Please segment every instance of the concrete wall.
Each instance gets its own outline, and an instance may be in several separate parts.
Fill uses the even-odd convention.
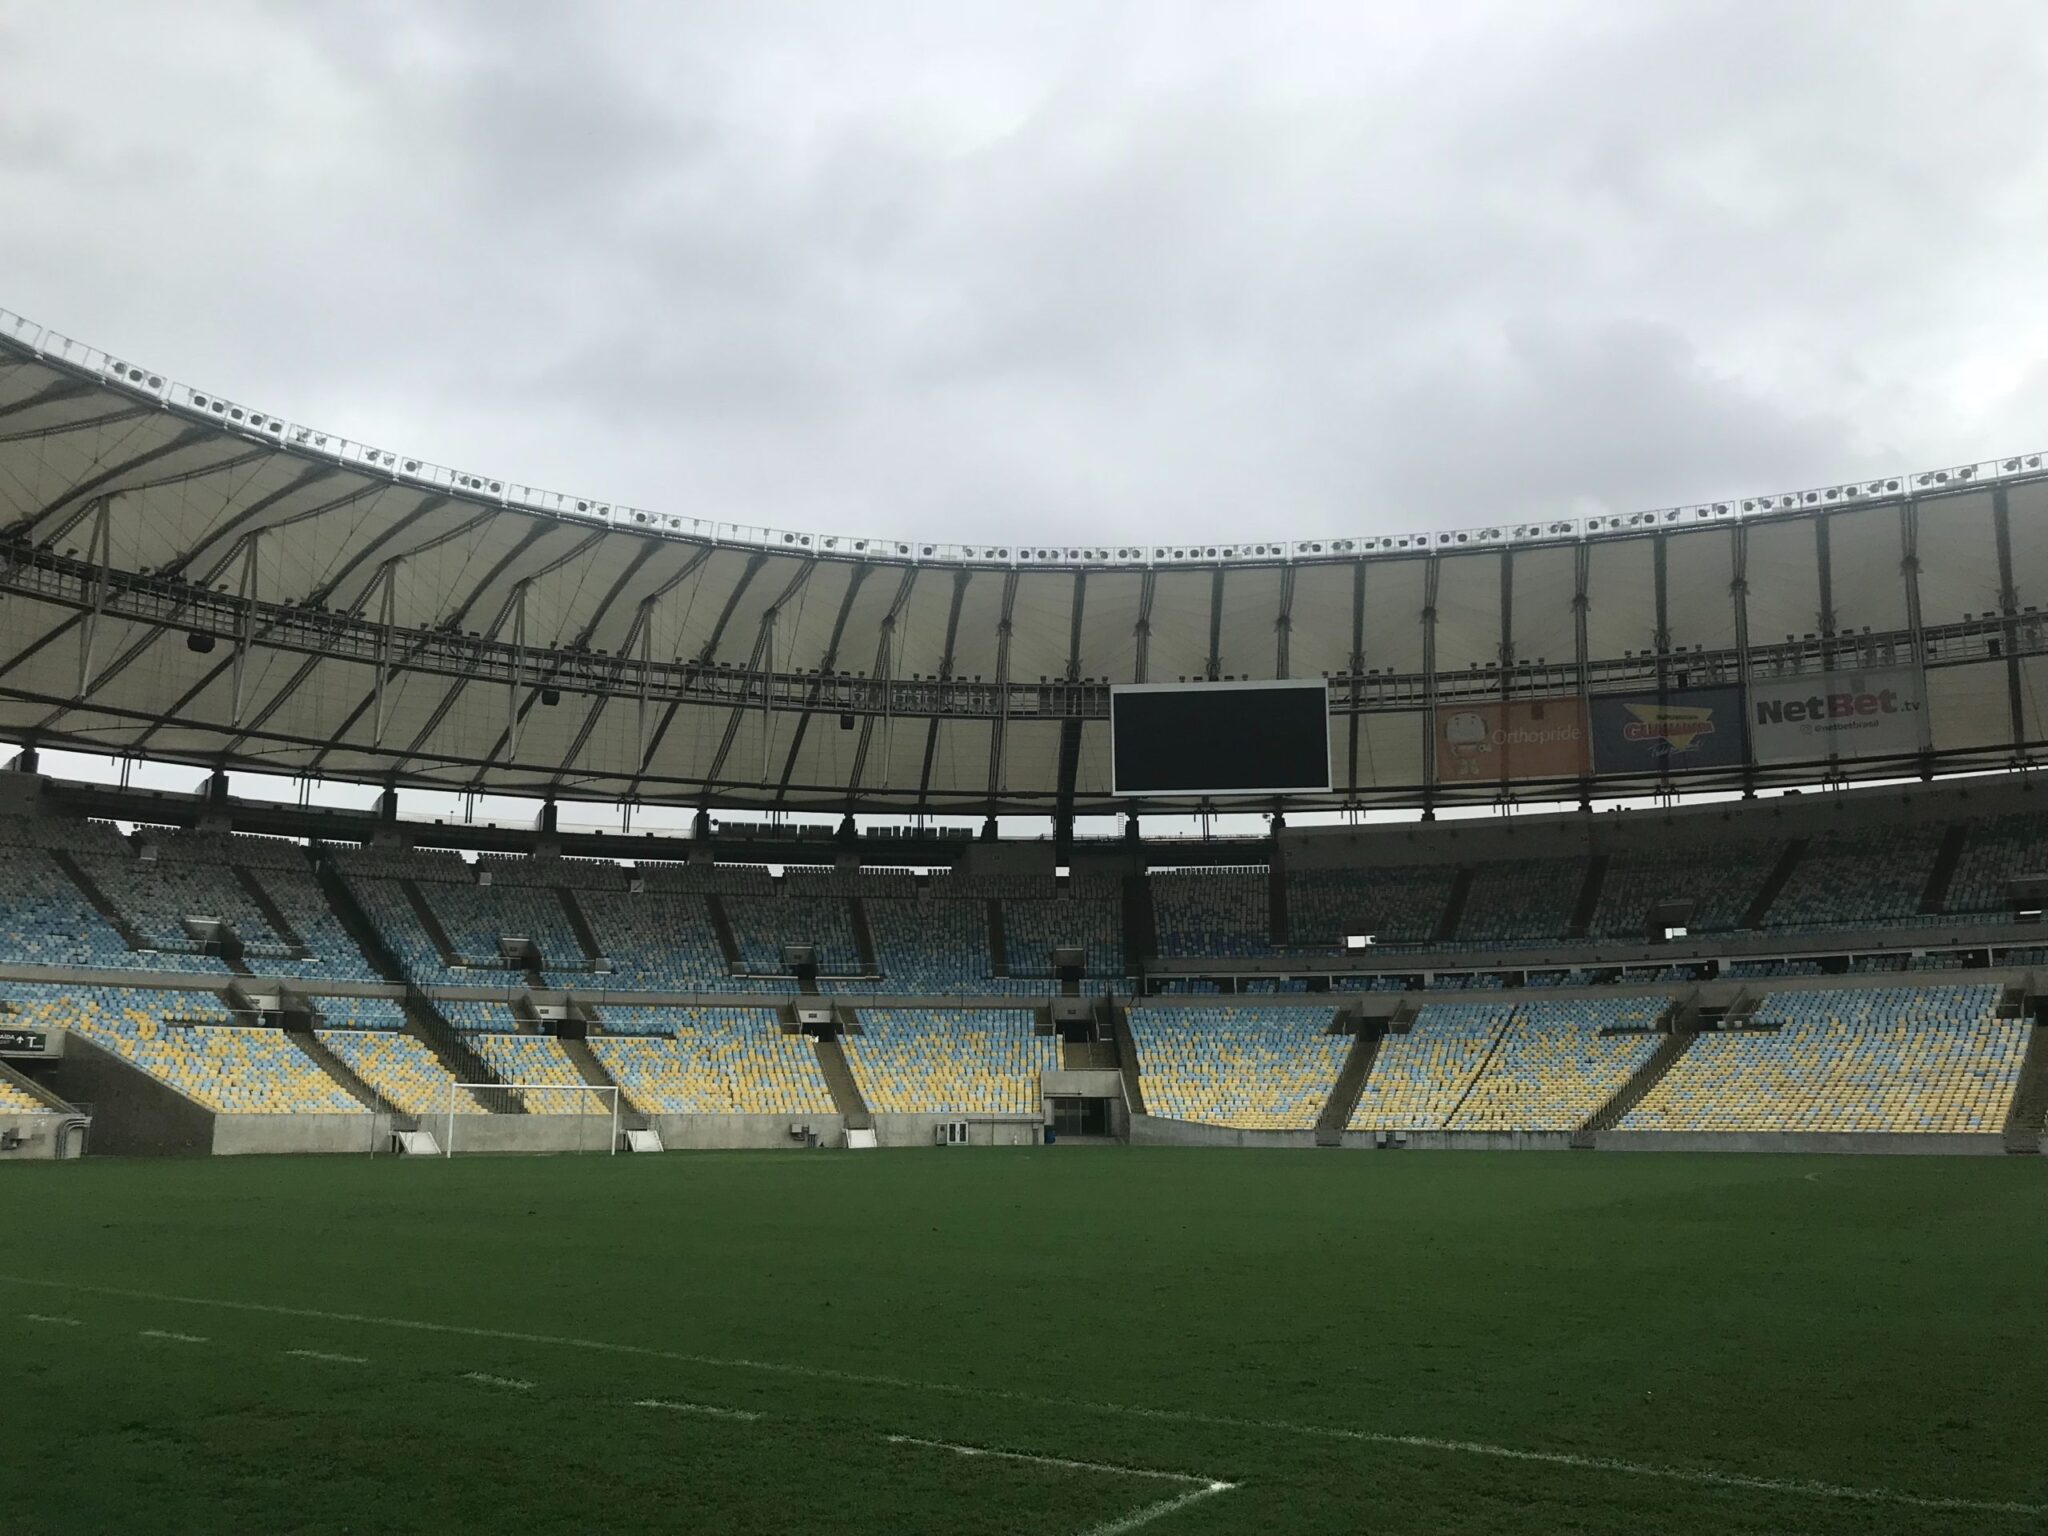
[[[201,1155],[213,1150],[213,1113],[73,1031],[68,1034],[63,1058],[38,1072],[39,1079],[73,1105],[90,1108],[94,1123],[91,1151],[116,1155]]]
[[[1410,1131],[1403,1150],[1565,1151],[1570,1149],[1571,1132],[1502,1131],[1498,1132],[1445,1131]],[[1342,1140],[1345,1147],[1377,1149],[1380,1131],[1347,1132]]]
[[[612,1119],[608,1113],[600,1115],[455,1115],[452,1136],[455,1155],[495,1153],[567,1153],[608,1154],[611,1150]],[[421,1116],[419,1128],[431,1132],[446,1151],[450,1138],[448,1116]]]
[[[391,1116],[366,1113],[358,1114],[214,1114],[211,1151],[216,1155],[276,1155],[384,1153],[390,1149]]]
[[[1295,1131],[1249,1131],[1175,1120],[1148,1115],[1131,1115],[1128,1140],[1134,1146],[1224,1147],[1270,1149],[1314,1148],[1315,1140],[1313,1129]]]
[[[1026,1116],[997,1121],[953,1115],[892,1113],[877,1113],[872,1116],[879,1147],[939,1147],[936,1137],[937,1126],[964,1120],[968,1123],[968,1146],[1027,1146],[1043,1144],[1044,1123],[1039,1116]]]
[[[754,1149],[783,1148],[803,1150],[805,1144],[788,1133],[792,1125],[808,1125],[822,1146],[837,1148],[845,1145],[844,1119],[839,1114],[657,1114],[649,1117],[651,1127],[656,1130],[667,1150]]]
[[[78,1155],[86,1143],[84,1134],[87,1123],[81,1116],[56,1113],[20,1113],[0,1111],[0,1140],[9,1134],[21,1137],[21,1145],[9,1149],[0,1147],[0,1161],[21,1160],[49,1160]]]
[[[2004,1155],[2004,1142],[2001,1134],[1784,1133],[1717,1133],[1611,1131],[1594,1133],[1595,1147],[1601,1151],[1645,1151],[1924,1155]]]

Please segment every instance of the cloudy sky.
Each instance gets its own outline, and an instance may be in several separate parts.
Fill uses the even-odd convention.
[[[735,522],[970,540],[1365,533],[1645,506],[1804,485],[2048,446],[2048,18],[2039,0],[1660,3],[1002,4],[333,4],[71,0],[0,7],[0,305],[203,387],[346,435],[528,483]]]

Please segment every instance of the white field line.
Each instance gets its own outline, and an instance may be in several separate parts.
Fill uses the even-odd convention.
[[[534,1383],[524,1380],[480,1372],[466,1372],[462,1379],[489,1386],[525,1391],[533,1389]]]
[[[210,1342],[207,1337],[172,1331],[146,1329],[139,1332],[141,1337],[175,1342],[197,1344]]]
[[[80,1319],[31,1312],[22,1314],[25,1320],[44,1324],[73,1327],[80,1326]]]
[[[360,1364],[368,1364],[367,1358],[361,1356],[304,1349],[292,1349],[284,1352],[290,1357],[325,1362]]]
[[[1236,1484],[1200,1475],[1069,1459],[891,1434],[883,1437],[889,1443],[941,1450],[967,1457],[988,1457],[1066,1470],[1192,1484],[1192,1488],[1089,1528],[1082,1536],[1123,1536],[1202,1499],[1234,1490]]]
[[[653,1399],[636,1400],[631,1406],[751,1422],[759,1421],[763,1415],[759,1412],[686,1401]]]
[[[1777,1478],[1579,1454],[1277,1420],[1258,1420],[1186,1410],[1103,1402],[790,1363],[719,1357],[618,1342],[334,1311],[234,1299],[184,1296],[93,1284],[0,1274],[0,1282],[65,1292],[536,1345],[731,1370],[739,1370],[963,1398],[1289,1436],[1477,1456],[1688,1484],[1942,1511],[2048,1516],[2048,1503],[1918,1494],[1884,1487],[1835,1484],[1816,1480]]]

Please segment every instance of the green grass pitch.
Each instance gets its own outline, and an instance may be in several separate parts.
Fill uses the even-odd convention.
[[[2048,1529],[2048,1160],[1182,1151],[1054,1148],[870,1154],[684,1154],[644,1158],[105,1161],[0,1168],[0,1531],[92,1531],[1120,1533],[1473,1531],[2018,1532]]]

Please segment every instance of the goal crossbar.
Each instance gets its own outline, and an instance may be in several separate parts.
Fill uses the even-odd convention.
[[[609,1126],[608,1155],[617,1155],[619,1147],[621,1089],[615,1085],[572,1084],[529,1082],[463,1082],[450,1080],[443,1116],[443,1156],[452,1157],[455,1152],[455,1130],[458,1123],[467,1117],[459,1107],[462,1094],[468,1091],[479,1105],[485,1102],[485,1094],[524,1095],[523,1108],[534,1114],[533,1099],[545,1106],[550,1100],[563,1106],[557,1113],[591,1115],[583,1096],[594,1096],[602,1103],[608,1102],[608,1108],[599,1110],[597,1115],[608,1115]]]

